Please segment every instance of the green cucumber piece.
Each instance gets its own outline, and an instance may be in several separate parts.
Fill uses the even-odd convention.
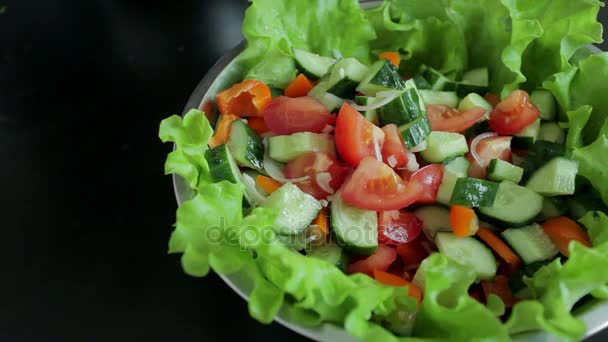
[[[382,126],[393,123],[399,126],[405,124],[409,123],[421,117],[426,116],[426,108],[418,91],[413,80],[409,80],[405,83],[404,88],[398,96],[390,102],[383,106],[377,109],[379,120]]]
[[[578,171],[578,162],[562,157],[556,157],[543,166],[534,173],[527,182],[526,187],[540,194],[547,196],[572,195],[575,190],[575,182]]]
[[[419,90],[419,94],[420,94],[425,105],[445,105],[451,107],[457,107],[460,100],[455,92],[440,91],[432,90]]]
[[[538,221],[544,221],[552,217],[556,217],[564,215],[568,212],[568,207],[564,200],[558,197],[544,197],[543,204],[541,212],[538,217]]]
[[[453,90],[457,84],[450,80],[445,76],[434,68],[426,66],[421,66],[422,76],[426,79],[430,86],[430,90]]]
[[[262,203],[262,207],[273,209],[278,213],[273,227],[278,234],[285,235],[292,235],[301,234],[312,222],[317,216],[322,207],[320,203],[315,198],[299,189],[297,186],[291,183],[286,183],[274,192]]]
[[[214,182],[219,182],[225,180],[234,183],[240,183],[241,173],[226,143],[210,149],[205,152],[205,158],[209,166],[209,171]]]
[[[365,106],[370,105],[378,101],[378,99],[374,97],[366,96],[356,96],[355,98],[355,102],[359,105]],[[376,109],[372,109],[362,112],[362,113],[366,118],[369,121],[378,126],[379,125],[379,121],[377,111]]]
[[[439,251],[455,262],[470,268],[475,271],[478,279],[492,279],[496,275],[497,269],[497,262],[491,250],[479,241],[472,237],[460,238],[452,233],[444,232],[439,232],[434,239]]]
[[[545,233],[540,225],[535,223],[526,227],[508,229],[502,232],[502,236],[507,242],[522,259],[526,265],[536,262],[551,259],[556,256],[559,251],[555,245]]]
[[[539,89],[532,92],[530,96],[530,100],[541,112],[540,118],[544,120],[554,120],[556,115],[556,102],[553,96],[549,90]]]
[[[566,135],[563,129],[557,123],[553,122],[546,122],[541,124],[541,125],[538,137],[539,140],[543,140],[559,144],[564,144],[566,139]]]
[[[427,90],[431,89],[431,85],[430,84],[423,76],[419,75],[418,75],[413,78],[413,79],[418,90]]]
[[[540,119],[537,119],[531,124],[527,126],[521,131],[515,134],[514,135],[512,141],[512,147],[518,149],[529,149],[534,143],[537,139],[540,129]]]
[[[293,51],[297,67],[302,73],[312,80],[316,80],[322,77],[330,71],[332,66],[336,63],[336,60],[330,57],[322,56],[299,49],[294,48]]]
[[[466,139],[463,134],[437,131],[431,131],[426,140],[427,144],[427,148],[420,153],[424,160],[430,163],[441,163],[445,161],[465,154],[469,151]]]
[[[426,235],[431,238],[434,238],[437,233],[442,231],[445,232],[451,232],[450,212],[447,208],[440,206],[424,206],[419,208],[414,211],[415,215],[422,220],[423,224],[423,230]]]
[[[238,165],[258,170],[263,169],[263,165],[264,147],[260,136],[242,120],[232,122],[229,139],[227,144],[229,149]]]
[[[330,209],[331,213],[331,223],[332,229],[338,241],[344,249],[354,253],[370,255],[374,253],[378,246],[378,223],[377,212],[358,208],[349,204],[341,198],[340,192],[337,192],[332,201]]]
[[[331,74],[329,78],[329,84],[327,92],[341,98],[352,98],[356,88],[368,71],[368,67],[353,58],[345,58],[336,62],[332,68]]]
[[[444,163],[445,167],[441,185],[438,190],[437,197],[438,202],[444,205],[450,205],[450,201],[456,185],[457,179],[468,176],[469,169],[471,164],[469,160],[464,157],[458,157]]]
[[[457,180],[453,193],[450,200],[450,204],[455,205],[461,205],[471,207],[489,207],[493,205],[500,185],[497,183],[475,178],[464,177]]]
[[[492,181],[500,182],[504,180],[508,180],[515,183],[519,183],[523,175],[524,170],[520,167],[514,165],[508,162],[498,159],[492,159],[488,167],[488,179]]]
[[[268,151],[270,158],[276,161],[284,163],[297,158],[302,155],[311,152],[325,152],[334,155],[336,154],[335,145],[333,139],[329,136],[325,134],[321,134],[306,132],[294,133],[296,134],[275,136],[268,139]]]
[[[473,85],[460,83],[457,83],[454,88],[449,87],[444,90],[448,90],[455,91],[459,97],[464,97],[468,95],[468,94],[475,93],[481,95],[485,95],[488,91],[488,87],[486,86]]]
[[[376,96],[377,92],[396,89],[402,89],[404,86],[404,82],[401,78],[395,66],[389,60],[384,59],[374,63],[369,69],[369,70],[356,89],[359,92],[368,96]]]
[[[320,244],[311,244],[309,249],[306,251],[306,255],[309,257],[320,259],[325,261],[340,268],[342,271],[346,272],[348,267],[348,256],[341,247],[337,244],[333,242],[327,242]]]
[[[329,81],[325,80],[320,82],[309,91],[308,95],[316,99],[324,105],[330,113],[338,111],[343,104],[344,100],[334,95],[327,92],[329,88]]]
[[[470,93],[462,99],[458,107],[459,111],[465,111],[476,107],[480,107],[485,109],[488,111],[484,117],[485,120],[489,119],[489,116],[493,109],[492,105],[480,95],[476,93]]]
[[[555,157],[564,156],[565,152],[565,146],[561,144],[558,144],[543,140],[537,140],[528,152],[528,156],[521,165],[524,169],[524,175],[521,181],[526,181],[534,172]]]
[[[412,148],[416,146],[425,140],[431,131],[428,116],[425,115],[407,124],[400,126],[399,129],[400,134],[404,140],[408,148]]]
[[[499,185],[494,202],[492,206],[478,208],[479,212],[486,218],[491,221],[513,227],[525,225],[533,221],[535,217],[539,214],[542,209],[543,201],[543,197],[535,192],[525,187],[520,186],[510,181],[502,181]]]
[[[466,84],[472,85],[483,86],[487,87],[489,84],[489,73],[487,67],[483,67],[479,68],[473,69],[464,73],[462,78],[461,83]]]
[[[444,161],[445,170],[449,171],[461,177],[467,177],[471,164],[471,163],[466,157],[462,156],[461,157],[457,157],[450,160]]]

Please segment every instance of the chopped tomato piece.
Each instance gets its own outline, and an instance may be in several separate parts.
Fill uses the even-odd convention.
[[[462,112],[454,108],[443,105],[427,105],[426,107],[431,127],[433,131],[441,131],[461,133],[472,126],[481,119],[482,119],[487,112],[487,109],[476,107],[470,109]]]
[[[443,180],[444,166],[441,164],[431,164],[426,166],[413,173],[409,179],[412,182],[417,182],[423,186],[423,192],[415,203],[428,204],[436,203],[438,190]]]
[[[309,177],[305,180],[294,183],[303,191],[313,196],[318,199],[323,199],[332,194],[340,188],[350,170],[350,169],[341,163],[333,156],[327,153],[321,152],[310,152],[288,162],[284,170],[286,178],[291,179]]]
[[[342,198],[348,202],[360,208],[372,210],[395,210],[407,207],[421,197],[425,187],[420,183],[416,181],[412,181],[406,184],[389,166],[378,160],[372,157],[365,157],[361,162],[350,179],[345,182],[341,192]]]
[[[338,115],[335,130],[336,147],[342,159],[354,167],[358,166],[362,159],[368,156],[376,157],[382,150],[385,139],[385,135],[384,131],[370,122],[362,115],[346,103],[342,106]]]
[[[292,98],[281,96],[272,100],[264,111],[264,118],[267,125],[273,132],[284,135],[302,132],[309,132],[318,133],[323,131],[327,125],[333,124],[335,120],[335,116],[328,112],[325,106],[313,97],[303,96],[305,97]]]
[[[200,105],[199,110],[203,112],[207,118],[209,122],[213,125],[213,124],[217,118],[217,114],[215,110],[215,105],[213,101],[212,100],[208,100],[203,104]]]
[[[423,222],[415,214],[402,210],[393,210],[389,211],[380,211],[378,214],[378,241],[383,244],[392,245],[397,245],[415,240],[422,231]]]
[[[478,155],[482,162],[480,165],[473,157],[471,153],[466,154],[467,159],[471,162],[471,166],[469,170],[469,176],[482,179],[486,179],[486,169],[492,159],[498,159],[511,162],[512,158],[512,154],[510,146],[512,137],[497,136],[484,139],[477,144],[476,149]]]
[[[503,135],[511,135],[519,132],[532,123],[541,115],[540,111],[535,105],[531,103],[528,93],[523,90],[516,90],[510,94],[507,98],[502,101],[495,107],[490,115],[489,124],[492,129],[497,133]]]
[[[430,243],[424,234],[420,234],[418,238],[412,241],[405,243],[399,244],[396,249],[398,254],[401,258],[407,268],[417,268],[423,260],[429,256],[429,251],[424,247],[423,243]]]
[[[272,97],[270,88],[265,84],[258,80],[249,79],[235,85],[219,93],[216,97],[219,110],[222,114],[233,114],[246,117],[251,116],[262,116],[264,112],[264,108],[270,103]]]
[[[359,273],[363,273],[367,274],[373,277],[374,270],[386,271],[390,266],[396,259],[397,254],[394,248],[387,246],[383,245],[379,245],[375,253],[371,255],[364,259],[356,261],[350,264],[348,270],[348,274]]]
[[[293,98],[298,97],[302,97],[307,95],[309,91],[314,87],[312,83],[304,74],[300,74],[285,88],[284,95]]]
[[[591,242],[586,232],[573,220],[564,216],[550,218],[541,225],[544,231],[558,248],[563,255],[569,256],[569,246],[571,241],[576,241],[588,247],[591,247]]]
[[[500,103],[501,99],[499,95],[495,93],[488,93],[483,97],[493,106],[491,107],[496,107],[497,104]]]
[[[508,277],[501,275],[497,275],[494,280],[494,282],[483,280],[480,282],[486,299],[491,294],[496,295],[501,298],[504,303],[506,308],[512,307],[517,301],[510,290]]]
[[[394,124],[389,124],[382,128],[385,134],[385,140],[382,149],[382,154],[384,162],[393,168],[398,168],[407,165],[408,159],[407,149],[404,141],[399,133],[398,127]]]
[[[260,117],[252,117],[248,119],[248,125],[253,129],[259,134],[263,134],[271,130],[269,128],[266,124],[264,118]]]

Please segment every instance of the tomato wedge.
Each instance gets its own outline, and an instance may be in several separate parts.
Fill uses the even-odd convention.
[[[382,211],[378,213],[378,239],[379,243],[389,245],[397,245],[410,242],[418,237],[422,230],[423,222],[415,214],[402,210],[392,210],[390,211]]]
[[[406,267],[411,268],[417,268],[423,260],[429,256],[429,252],[427,250],[423,245],[423,243],[430,243],[424,234],[420,234],[415,240],[405,243],[399,244],[396,249],[398,254],[401,258]]]
[[[428,204],[436,203],[438,190],[442,182],[445,167],[441,164],[430,164],[413,173],[410,178],[410,182],[419,182],[423,187],[423,192],[415,203]]]
[[[231,114],[248,117],[249,116],[262,116],[264,112],[264,108],[270,103],[272,97],[270,88],[265,84],[259,80],[249,79],[235,85],[219,93],[216,97],[219,110],[222,114]]]
[[[264,119],[267,125],[273,132],[284,135],[302,132],[308,132],[319,133],[328,125],[335,121],[335,116],[328,112],[325,106],[314,98],[306,96],[295,98],[281,96],[275,99],[264,109]]]
[[[365,209],[382,211],[383,210],[396,210],[407,207],[419,199],[424,190],[424,186],[418,182],[413,181],[406,184],[389,166],[378,160],[372,157],[365,157],[355,171],[349,180],[346,181],[342,188],[341,194],[343,199],[357,207]]]
[[[497,275],[493,282],[485,280],[480,281],[486,300],[490,294],[494,294],[501,298],[507,309],[511,307],[518,301],[513,295],[509,286],[509,280],[507,276],[501,275]]]
[[[372,277],[374,276],[374,271],[377,270],[382,271],[386,271],[395,260],[396,260],[397,254],[394,248],[384,245],[379,245],[375,253],[364,259],[356,261],[350,264],[348,268],[348,274],[359,273],[363,273],[367,274]]]
[[[385,139],[385,135],[384,131],[370,122],[362,115],[349,105],[346,102],[341,108],[337,118],[335,130],[336,147],[343,160],[354,167],[358,166],[362,159],[368,156],[375,156],[381,153]]]
[[[401,137],[399,133],[398,127],[394,124],[389,124],[382,128],[385,134],[385,139],[384,144],[382,148],[382,153],[384,162],[393,168],[397,168],[405,166],[408,162],[408,158],[407,149],[405,143]]]
[[[435,131],[441,131],[461,133],[472,126],[481,119],[482,119],[487,112],[487,109],[476,107],[470,109],[462,112],[454,108],[443,105],[427,105],[426,107],[431,127]]]
[[[516,90],[496,106],[490,115],[489,124],[492,129],[497,133],[503,135],[511,135],[519,132],[532,123],[541,115],[540,111],[535,105],[531,103],[529,94],[523,90]]]
[[[466,154],[467,159],[471,162],[471,166],[469,170],[469,176],[475,178],[486,179],[486,169],[492,159],[498,159],[511,162],[512,158],[511,145],[511,141],[512,137],[507,137],[497,136],[484,139],[479,142],[476,147],[477,154],[481,160],[481,164],[476,160],[473,157],[471,153]]]
[[[346,176],[350,172],[350,168],[346,167],[336,160],[334,156],[321,152],[310,152],[288,162],[284,169],[285,175],[288,179],[294,179],[309,176],[307,180],[295,183],[300,189],[318,199],[326,199],[327,196],[332,194],[340,188]]]

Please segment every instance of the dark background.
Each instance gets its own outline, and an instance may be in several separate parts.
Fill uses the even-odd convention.
[[[164,158],[172,146],[162,144],[157,137],[158,124],[162,118],[181,111],[191,92],[214,62],[241,39],[240,26],[246,4],[245,0],[206,1],[202,0],[0,0],[0,195],[0,226],[3,232],[0,244],[0,341],[7,341],[132,341],[272,339],[306,340],[275,323],[269,326],[261,325],[249,317],[245,302],[214,274],[202,279],[187,277],[180,269],[178,257],[165,255],[176,206],[170,177],[162,176]]]

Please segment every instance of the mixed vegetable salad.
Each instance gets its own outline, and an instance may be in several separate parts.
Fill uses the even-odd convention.
[[[608,298],[608,220],[607,125],[608,103],[601,93],[608,88],[608,54],[591,55],[584,46],[601,40],[601,27],[595,19],[601,3],[589,0],[493,1],[387,1],[377,8],[361,9],[357,1],[256,0],[247,11],[244,32],[249,44],[231,66],[240,71],[237,78],[199,108],[161,122],[160,139],[177,143],[166,162],[166,172],[180,175],[193,191],[193,197],[178,209],[176,227],[169,244],[170,253],[181,253],[184,272],[201,277],[212,268],[219,273],[245,272],[255,283],[249,304],[251,316],[270,323],[284,303],[289,319],[305,325],[336,323],[361,340],[406,340],[410,337],[458,340],[488,339],[505,340],[517,332],[543,329],[565,340],[582,338],[586,327],[570,311],[585,297]]]

